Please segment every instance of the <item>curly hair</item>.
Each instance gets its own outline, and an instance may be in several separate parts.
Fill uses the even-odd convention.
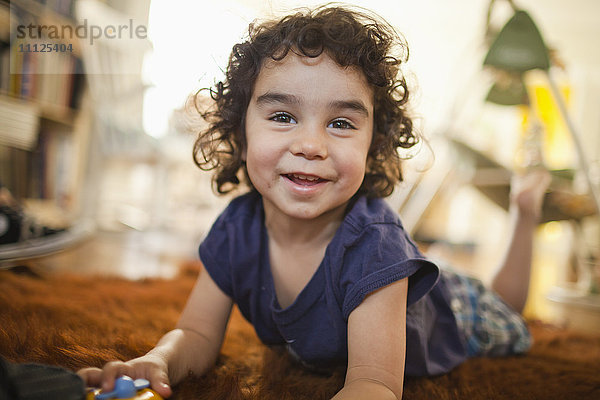
[[[373,89],[374,97],[374,132],[367,159],[365,177],[358,192],[371,197],[385,197],[391,194],[396,183],[402,181],[401,160],[398,148],[410,148],[420,140],[413,132],[412,121],[406,110],[409,93],[406,81],[400,70],[400,65],[408,59],[408,48],[405,42],[388,23],[379,17],[342,7],[323,6],[312,10],[304,10],[275,21],[250,24],[247,41],[234,45],[230,56],[225,79],[209,89],[213,107],[203,111],[198,108],[200,90],[194,97],[196,108],[208,124],[208,128],[199,133],[194,145],[194,162],[203,170],[215,170],[212,187],[220,194],[227,193],[236,188],[242,179],[253,189],[242,155],[245,144],[245,118],[255,82],[266,59],[281,60],[291,51],[301,56],[317,57],[324,52],[342,67],[356,67],[362,72]]]

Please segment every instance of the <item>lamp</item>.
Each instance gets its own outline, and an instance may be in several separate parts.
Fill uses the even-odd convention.
[[[526,87],[523,81],[523,73],[529,70],[538,68],[548,70],[550,63],[547,49],[539,31],[529,14],[521,10],[517,10],[512,17],[501,30],[491,45],[483,64],[494,68],[498,78],[487,95],[486,100],[500,105],[512,105],[529,104]]]
[[[502,77],[498,78],[489,91],[486,98],[486,101],[502,105],[510,106],[511,105],[529,105],[529,100],[526,88],[521,74],[510,74],[503,78]]]
[[[550,66],[550,61],[547,49],[539,31],[532,19],[527,12],[518,9],[513,16],[502,29],[491,45],[484,61],[484,65],[488,65],[500,69],[521,73],[533,69],[541,69],[548,70]]]
[[[501,30],[493,41],[485,58],[483,64],[494,68],[497,72],[497,80],[488,93],[486,100],[499,104],[506,105],[529,104],[529,100],[523,80],[524,73],[530,70],[537,69],[543,70],[548,80],[551,91],[561,115],[565,122],[574,144],[580,165],[581,171],[584,175],[596,207],[596,211],[600,213],[600,195],[598,187],[593,183],[589,173],[589,165],[579,135],[569,115],[561,94],[551,74],[549,52],[539,31],[533,20],[528,13],[517,8],[512,0],[508,0],[515,13]],[[492,0],[488,14],[488,24],[491,10],[494,0]]]

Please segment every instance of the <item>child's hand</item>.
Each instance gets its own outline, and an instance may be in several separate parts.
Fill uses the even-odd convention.
[[[168,372],[168,368],[166,362],[159,356],[150,353],[146,355],[126,362],[114,361],[107,363],[102,369],[96,368],[86,368],[82,369],[77,372],[88,386],[100,387],[105,391],[112,391],[114,387],[114,383],[117,378],[124,375],[128,376],[134,379],[142,378],[146,379],[150,382],[151,388],[164,398],[170,397],[172,393],[169,383]]]
[[[536,168],[519,175],[515,175],[511,182],[511,192],[510,196],[511,204],[521,216],[528,216],[532,217],[536,220],[540,218],[543,204],[544,195],[551,181],[551,175],[547,170],[540,168]]]

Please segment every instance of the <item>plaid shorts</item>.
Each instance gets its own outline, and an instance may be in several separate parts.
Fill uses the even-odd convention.
[[[450,305],[456,319],[459,330],[464,336],[468,357],[481,356],[501,356],[526,352],[531,346],[532,340],[526,324],[521,315],[505,303],[498,295],[488,288],[478,279],[457,273],[445,267],[441,272],[446,282],[450,299]]]

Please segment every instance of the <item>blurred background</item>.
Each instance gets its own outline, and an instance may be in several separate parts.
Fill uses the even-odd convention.
[[[188,0],[16,0],[0,2],[0,263],[6,268],[30,263],[47,270],[116,274],[133,279],[174,276],[182,262],[196,259],[197,246],[229,199],[213,195],[209,173],[198,170],[191,159],[194,136],[203,123],[185,104],[189,95],[222,79],[231,47],[243,38],[251,21],[285,14],[295,7],[320,5],[317,1],[251,0],[194,1]],[[553,173],[553,182],[546,196],[543,220],[537,232],[532,285],[526,316],[600,331],[599,270],[596,264],[600,244],[597,195],[600,185],[600,45],[599,2],[594,0],[473,0],[441,1],[370,0],[351,2],[384,16],[407,40],[411,54],[404,71],[411,90],[411,105],[417,129],[427,140],[406,155],[405,180],[389,200],[419,244],[432,255],[445,258],[486,281],[498,261],[508,238],[507,211],[511,175],[529,168],[546,167]]]

